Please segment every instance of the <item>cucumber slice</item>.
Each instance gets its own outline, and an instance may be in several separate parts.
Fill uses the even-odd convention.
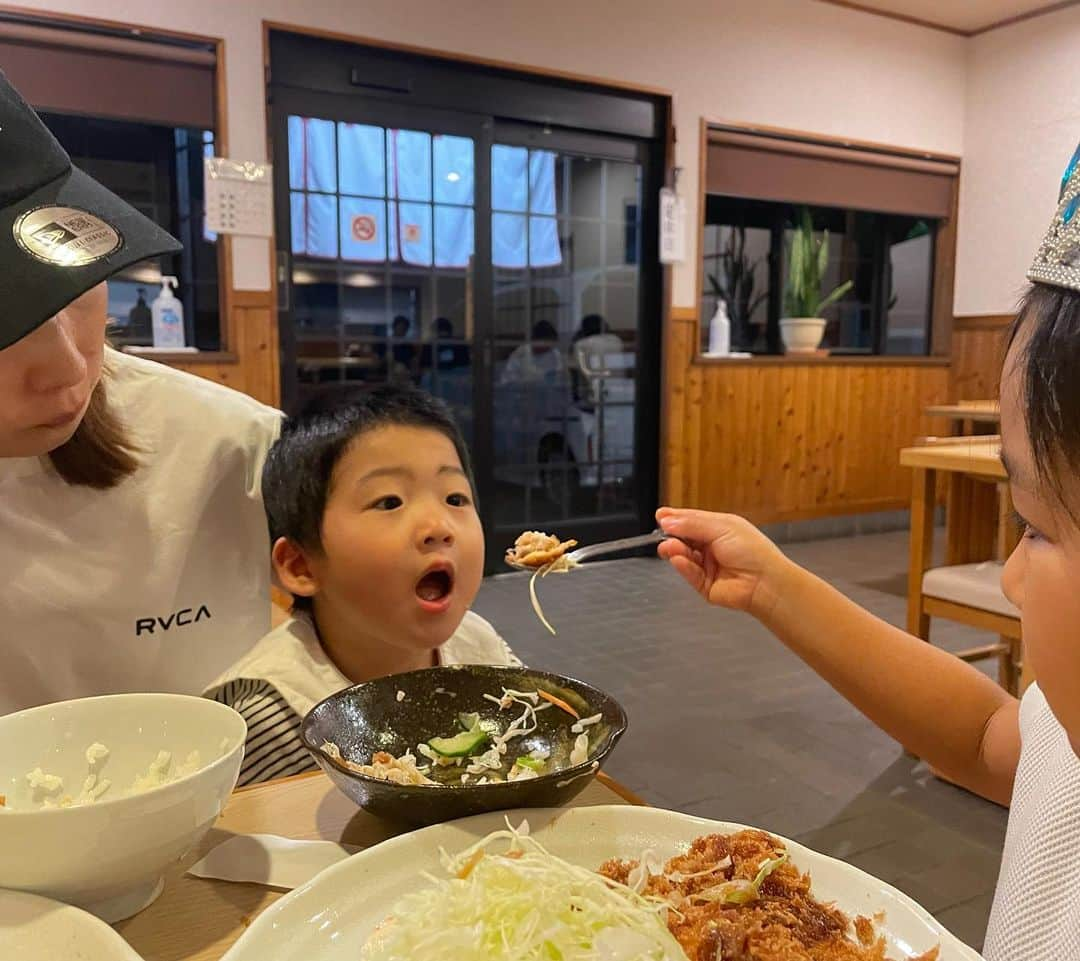
[[[462,713],[458,715],[458,721],[464,731],[471,731],[478,728],[480,723],[480,718],[478,713]]]
[[[476,753],[489,739],[489,733],[477,727],[471,730],[465,731],[451,737],[434,737],[427,742],[432,751],[443,757],[467,757]]]
[[[543,769],[546,762],[540,759],[527,756],[522,756],[517,758],[515,763],[520,767],[528,768],[535,771],[539,771]]]

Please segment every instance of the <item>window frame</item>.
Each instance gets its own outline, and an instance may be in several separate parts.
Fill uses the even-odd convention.
[[[135,36],[142,42],[178,42],[206,47],[214,56],[214,113],[213,142],[218,156],[228,156],[228,129],[226,103],[226,40],[222,37],[155,27],[148,29],[142,25],[99,17],[67,14],[50,11],[39,14],[9,8],[1,10],[15,21],[29,25],[123,39]],[[152,351],[136,346],[124,347],[125,352],[168,364],[193,365],[239,365],[241,359],[237,350],[237,309],[245,307],[269,307],[273,301],[273,291],[236,291],[233,287],[232,264],[232,237],[219,234],[216,239],[216,255],[220,346],[219,350],[177,351]],[[94,114],[79,114],[86,117],[111,119]]]
[[[950,355],[951,348],[959,186],[962,170],[961,157],[848,138],[841,138],[787,129],[738,123],[702,117],[699,123],[699,157],[694,344],[692,363],[696,365],[715,363],[801,363],[812,360],[834,363],[854,363],[939,364]],[[933,271],[930,296],[929,328],[926,354],[881,354],[877,342],[873,353],[831,353],[825,357],[795,357],[784,355],[779,340],[779,326],[774,324],[776,342],[768,344],[768,353],[741,359],[703,358],[705,334],[710,317],[705,316],[704,297],[706,290],[704,239],[706,221],[709,131],[720,130],[750,136],[783,138],[793,144],[793,150],[804,144],[807,156],[822,148],[851,150],[854,156],[874,151],[913,162],[932,161],[954,165],[957,172],[951,179],[950,211],[946,217],[938,221],[933,244]],[[781,257],[770,257],[769,289],[782,290],[783,264]],[[887,324],[882,322],[880,337],[886,336]],[[782,306],[782,294],[774,299]]]

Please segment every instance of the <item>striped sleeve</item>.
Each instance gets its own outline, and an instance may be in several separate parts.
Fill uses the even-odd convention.
[[[274,686],[265,680],[240,678],[225,683],[207,692],[207,697],[231,707],[243,716],[248,726],[244,757],[237,786],[243,786],[315,770],[317,766],[300,739],[301,718],[290,706]]]

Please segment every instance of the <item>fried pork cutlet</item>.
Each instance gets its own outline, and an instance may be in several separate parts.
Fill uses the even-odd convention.
[[[761,883],[758,896],[741,905],[708,899],[708,890],[730,881],[753,881],[764,863],[784,854],[784,844],[764,831],[747,830],[728,836],[714,834],[697,838],[687,853],[668,860],[661,874],[651,874],[641,887],[642,871],[637,861],[610,860],[600,867],[600,874],[619,882],[640,888],[644,895],[663,898],[673,905],[668,917],[669,928],[691,961],[891,961],[885,953],[885,942],[870,918],[858,917],[852,924],[844,913],[832,905],[819,903],[812,895],[810,878],[788,863],[779,864]],[[934,961],[939,956],[937,947],[910,961]]]

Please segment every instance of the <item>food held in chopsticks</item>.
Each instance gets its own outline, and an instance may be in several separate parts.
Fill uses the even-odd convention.
[[[363,961],[553,961],[685,961],[685,954],[665,924],[666,906],[661,900],[638,894],[624,884],[613,882],[590,870],[555,857],[527,834],[527,823],[520,828],[495,832],[454,857],[441,857],[448,876],[401,899],[365,945],[360,956]]]
[[[577,545],[577,540],[562,541],[556,536],[536,531],[527,531],[518,537],[513,547],[507,550],[506,557],[507,563],[514,567],[534,570],[529,586],[530,598],[534,611],[543,625],[553,636],[557,633],[545,616],[538,600],[535,584],[537,577],[545,577],[550,573],[567,573],[576,566],[568,556],[568,551]]]
[[[561,541],[558,537],[537,531],[526,531],[518,537],[513,547],[508,549],[506,556],[507,562],[513,566],[538,570],[556,561],[578,544],[576,540]]]
[[[791,864],[783,842],[762,831],[747,830],[729,835],[712,834],[695,839],[688,852],[661,863],[649,851],[636,861],[611,860],[600,867],[600,874],[648,899],[657,899],[668,906],[667,925],[691,961],[862,961],[890,961],[884,937],[876,929],[881,920],[858,916],[853,922],[835,906],[817,901],[811,891],[811,878]],[[905,961],[935,961],[940,951],[936,948]]]

